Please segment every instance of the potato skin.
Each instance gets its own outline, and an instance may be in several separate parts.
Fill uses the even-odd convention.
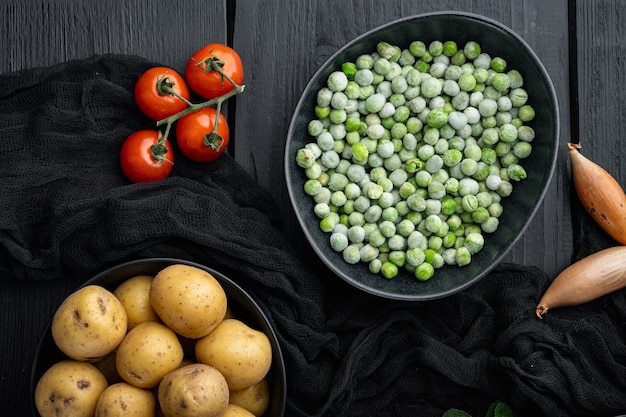
[[[221,416],[222,417],[256,417],[251,412],[240,406],[230,403],[232,404],[229,404],[226,410]]]
[[[230,392],[230,403],[242,407],[257,417],[263,416],[269,406],[271,389],[267,378],[263,378],[261,381],[241,390]]]
[[[140,323],[147,321],[160,321],[159,317],[154,311],[150,303],[149,294],[150,288],[152,284],[153,277],[149,275],[137,275],[126,280],[119,285],[112,293],[117,297],[124,307],[127,314],[128,330],[130,330]]]
[[[206,271],[196,267],[182,264],[175,264],[164,268],[156,274],[150,289],[150,300],[152,307],[164,323],[181,336],[197,339],[206,335],[222,321],[226,313],[227,307],[227,298],[224,290],[218,280]]]
[[[235,391],[243,389],[259,382],[266,376],[270,368],[272,360],[271,344],[268,338],[263,332],[253,329],[243,322],[237,319],[226,319],[221,322],[212,332],[197,341],[195,349],[197,361],[214,367],[223,374],[231,391]]]
[[[101,394],[97,402],[94,417],[154,417],[156,406],[156,401],[154,395],[151,391],[144,389],[135,387],[125,382],[121,382],[108,386]]]
[[[103,374],[91,363],[68,359],[53,364],[42,376],[37,383],[34,396],[37,410],[42,417],[86,417],[93,416],[99,396],[107,388],[107,381]]]
[[[56,311],[51,324],[52,335],[55,343],[64,354],[72,359],[82,361],[92,361],[97,360],[105,356],[115,349],[124,337],[127,331],[127,318],[125,309],[113,293],[98,285],[88,285],[77,290],[66,298]]]
[[[158,399],[161,411],[166,417],[217,417],[223,414],[229,404],[229,392],[227,383],[221,373],[214,368],[205,364],[195,363],[180,368],[166,375],[158,386]]]
[[[163,324],[156,322],[145,322],[138,325],[128,333],[117,349],[116,360],[116,368],[119,374],[127,383],[140,388],[151,388],[157,386],[163,377],[180,366],[184,356],[183,349],[175,333]]]

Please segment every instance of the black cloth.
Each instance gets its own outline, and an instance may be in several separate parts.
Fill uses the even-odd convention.
[[[89,275],[127,260],[149,257],[172,257],[196,261],[225,271],[254,296],[275,326],[285,359],[288,376],[288,416],[439,416],[452,406],[481,416],[492,401],[503,398],[522,416],[612,416],[626,412],[626,291],[621,291],[582,306],[551,311],[542,321],[533,316],[535,305],[551,279],[538,268],[509,264],[500,265],[481,282],[447,299],[418,304],[377,299],[339,283],[322,268],[311,268],[291,247],[279,228],[278,208],[268,192],[262,188],[227,154],[210,164],[197,164],[178,157],[172,177],[155,183],[131,184],[123,177],[117,160],[122,140],[136,129],[154,127],[134,105],[132,90],[137,77],[153,63],[136,56],[107,55],[0,76],[0,280],[19,279],[37,281],[62,280],[71,274]],[[579,212],[577,258],[615,244]]]

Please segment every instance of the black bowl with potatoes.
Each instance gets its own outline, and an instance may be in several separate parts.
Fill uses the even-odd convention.
[[[269,383],[269,401],[262,416],[273,417],[282,417],[285,411],[286,399],[286,376],[282,352],[275,332],[267,316],[261,308],[247,292],[231,278],[212,268],[192,262],[170,258],[153,258],[133,261],[113,267],[98,274],[84,283],[78,290],[90,285],[98,285],[112,292],[122,283],[132,277],[143,275],[154,276],[160,271],[167,267],[174,265],[184,265],[197,268],[212,275],[222,287],[226,296],[229,312],[235,317],[252,328],[266,335],[271,347],[271,364],[266,378]],[[57,346],[52,334],[52,319],[41,337],[34,358],[31,374],[32,416],[40,416],[34,401],[36,387],[43,374],[55,363],[68,358]]]

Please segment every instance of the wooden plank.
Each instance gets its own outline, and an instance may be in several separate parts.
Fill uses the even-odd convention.
[[[280,204],[285,220],[286,233],[303,254],[310,253],[290,207],[283,171],[284,146],[291,116],[301,94],[310,78],[322,63],[345,43],[366,31],[401,17],[427,12],[445,10],[461,10],[481,14],[506,24],[523,37],[537,53],[553,79],[562,110],[561,117],[562,137],[568,137],[569,121],[567,97],[568,85],[564,68],[568,67],[567,44],[567,0],[546,2],[537,0],[513,1],[439,1],[427,0],[419,2],[404,0],[339,2],[328,0],[306,2],[239,0],[236,5],[236,22],[233,44],[242,57],[247,70],[246,92],[237,98],[235,158],[265,187],[269,189]],[[572,233],[569,221],[568,197],[561,175],[557,175],[552,182],[546,199],[530,228],[507,257],[507,261],[536,265],[554,275],[570,262]],[[565,159],[561,154],[557,170],[559,174],[565,169]]]
[[[211,1],[189,0],[182,6],[167,0],[155,0],[149,3],[121,1],[74,1],[52,2],[41,0],[9,0],[0,3],[0,14],[3,18],[3,23],[0,27],[0,73],[38,66],[45,66],[73,59],[84,58],[95,54],[114,53],[139,55],[182,71],[190,54],[209,42],[226,42],[227,30],[226,20],[227,0]]]
[[[624,114],[622,110],[626,104],[626,72],[624,68],[626,61],[626,24],[623,3],[616,0],[598,0],[592,1],[577,1],[578,64],[579,120],[581,152],[602,166],[626,189],[626,166],[623,162],[626,152],[626,140],[624,140]]]

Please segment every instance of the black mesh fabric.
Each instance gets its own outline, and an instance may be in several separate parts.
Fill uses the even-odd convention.
[[[138,76],[154,63],[132,56],[107,55],[0,76],[0,280],[58,281],[74,273],[87,276],[127,260],[149,257],[173,257],[204,263],[228,273],[258,301],[274,325],[281,344],[288,373],[288,416],[438,416],[453,406],[480,416],[491,402],[502,397],[523,416],[612,416],[626,412],[626,291],[621,291],[579,307],[553,310],[541,321],[534,316],[534,307],[551,280],[538,268],[508,264],[500,265],[480,283],[447,299],[418,304],[376,299],[310,270],[291,248],[277,226],[277,204],[228,154],[209,164],[197,164],[178,157],[172,176],[156,183],[131,184],[122,176],[117,157],[123,139],[136,130],[154,125],[140,114],[133,102],[132,89]],[[578,213],[577,258],[615,244],[584,215]]]

